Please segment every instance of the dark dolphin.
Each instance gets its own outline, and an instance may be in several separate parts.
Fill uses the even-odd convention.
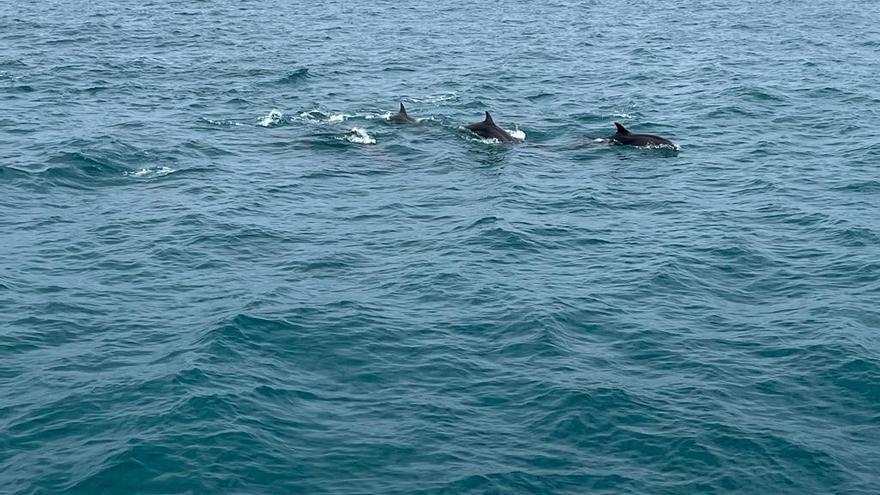
[[[406,123],[417,123],[417,120],[409,117],[404,106],[401,101],[399,112],[393,115],[388,118],[388,122],[393,123],[405,124]]]
[[[512,136],[506,131],[495,124],[488,110],[485,114],[485,120],[481,122],[476,123],[465,126],[465,128],[473,132],[481,137],[489,139],[494,138],[501,142],[508,142],[517,143],[522,142],[521,140]]]
[[[643,147],[650,146],[663,146],[676,148],[676,145],[667,139],[659,136],[647,134],[636,134],[632,133],[619,123],[615,122],[617,132],[609,138],[614,143],[624,145],[639,146]]]

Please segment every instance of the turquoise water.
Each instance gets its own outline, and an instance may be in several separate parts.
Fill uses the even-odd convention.
[[[874,2],[503,2],[237,2],[3,2],[0,17],[0,493],[277,494],[308,493],[875,494],[880,492],[880,136],[880,11]],[[614,122],[675,140],[680,152],[606,146]],[[487,144],[461,130],[487,109],[503,127],[526,133],[522,145]],[[401,100],[421,125],[392,127],[382,120]]]

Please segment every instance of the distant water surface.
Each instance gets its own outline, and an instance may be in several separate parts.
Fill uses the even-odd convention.
[[[0,3],[0,492],[7,494],[488,494],[880,494],[880,11],[874,1],[538,2],[413,1],[239,2],[29,1]],[[675,140],[681,152],[610,147],[597,140],[613,133],[614,122]],[[489,110],[503,127],[526,135],[522,145],[487,144],[462,130]],[[420,126],[392,126],[383,121],[402,100]]]

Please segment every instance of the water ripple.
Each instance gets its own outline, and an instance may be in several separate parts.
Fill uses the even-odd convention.
[[[828,493],[875,494],[880,394],[880,248],[877,101],[878,9],[865,0],[838,9],[824,1],[803,4],[716,1],[700,5],[661,3],[531,2],[506,4],[487,19],[487,6],[454,0],[447,3],[336,2],[248,5],[222,0],[198,6],[145,4],[107,10],[76,2],[8,2],[0,6],[0,427],[0,484],[2,493]],[[682,143],[678,152],[608,146],[614,120]],[[528,138],[520,145],[486,144],[461,129],[487,111]],[[403,126],[385,121],[402,101],[420,124]]]

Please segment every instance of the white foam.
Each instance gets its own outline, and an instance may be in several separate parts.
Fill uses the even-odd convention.
[[[669,150],[680,151],[681,147],[675,144],[671,145],[663,144],[652,144],[640,147],[646,149],[662,149]]]
[[[166,166],[162,166],[160,167],[144,168],[139,170],[126,172],[123,175],[136,178],[153,178],[165,176],[175,172],[175,170]]]
[[[504,130],[513,137],[522,141],[525,141],[526,137],[526,133],[523,131],[517,128],[518,129],[510,130]]]
[[[229,120],[216,120],[208,118],[202,118],[202,120],[208,123],[213,125],[224,126],[240,126],[245,125],[241,123]]]
[[[272,109],[269,113],[261,118],[257,123],[259,125],[265,127],[269,127],[277,125],[282,122],[283,114],[281,111],[276,109]]]
[[[627,119],[632,118],[632,115],[626,113],[620,112],[621,113],[617,113],[611,114],[615,117],[623,118]]]
[[[376,140],[371,136],[368,133],[364,128],[355,127],[346,135],[346,139],[350,142],[358,144],[376,144]]]
[[[423,97],[416,97],[410,98],[406,101],[411,101],[415,103],[436,103],[453,100],[457,98],[457,93],[443,93],[436,95],[430,95]]]

